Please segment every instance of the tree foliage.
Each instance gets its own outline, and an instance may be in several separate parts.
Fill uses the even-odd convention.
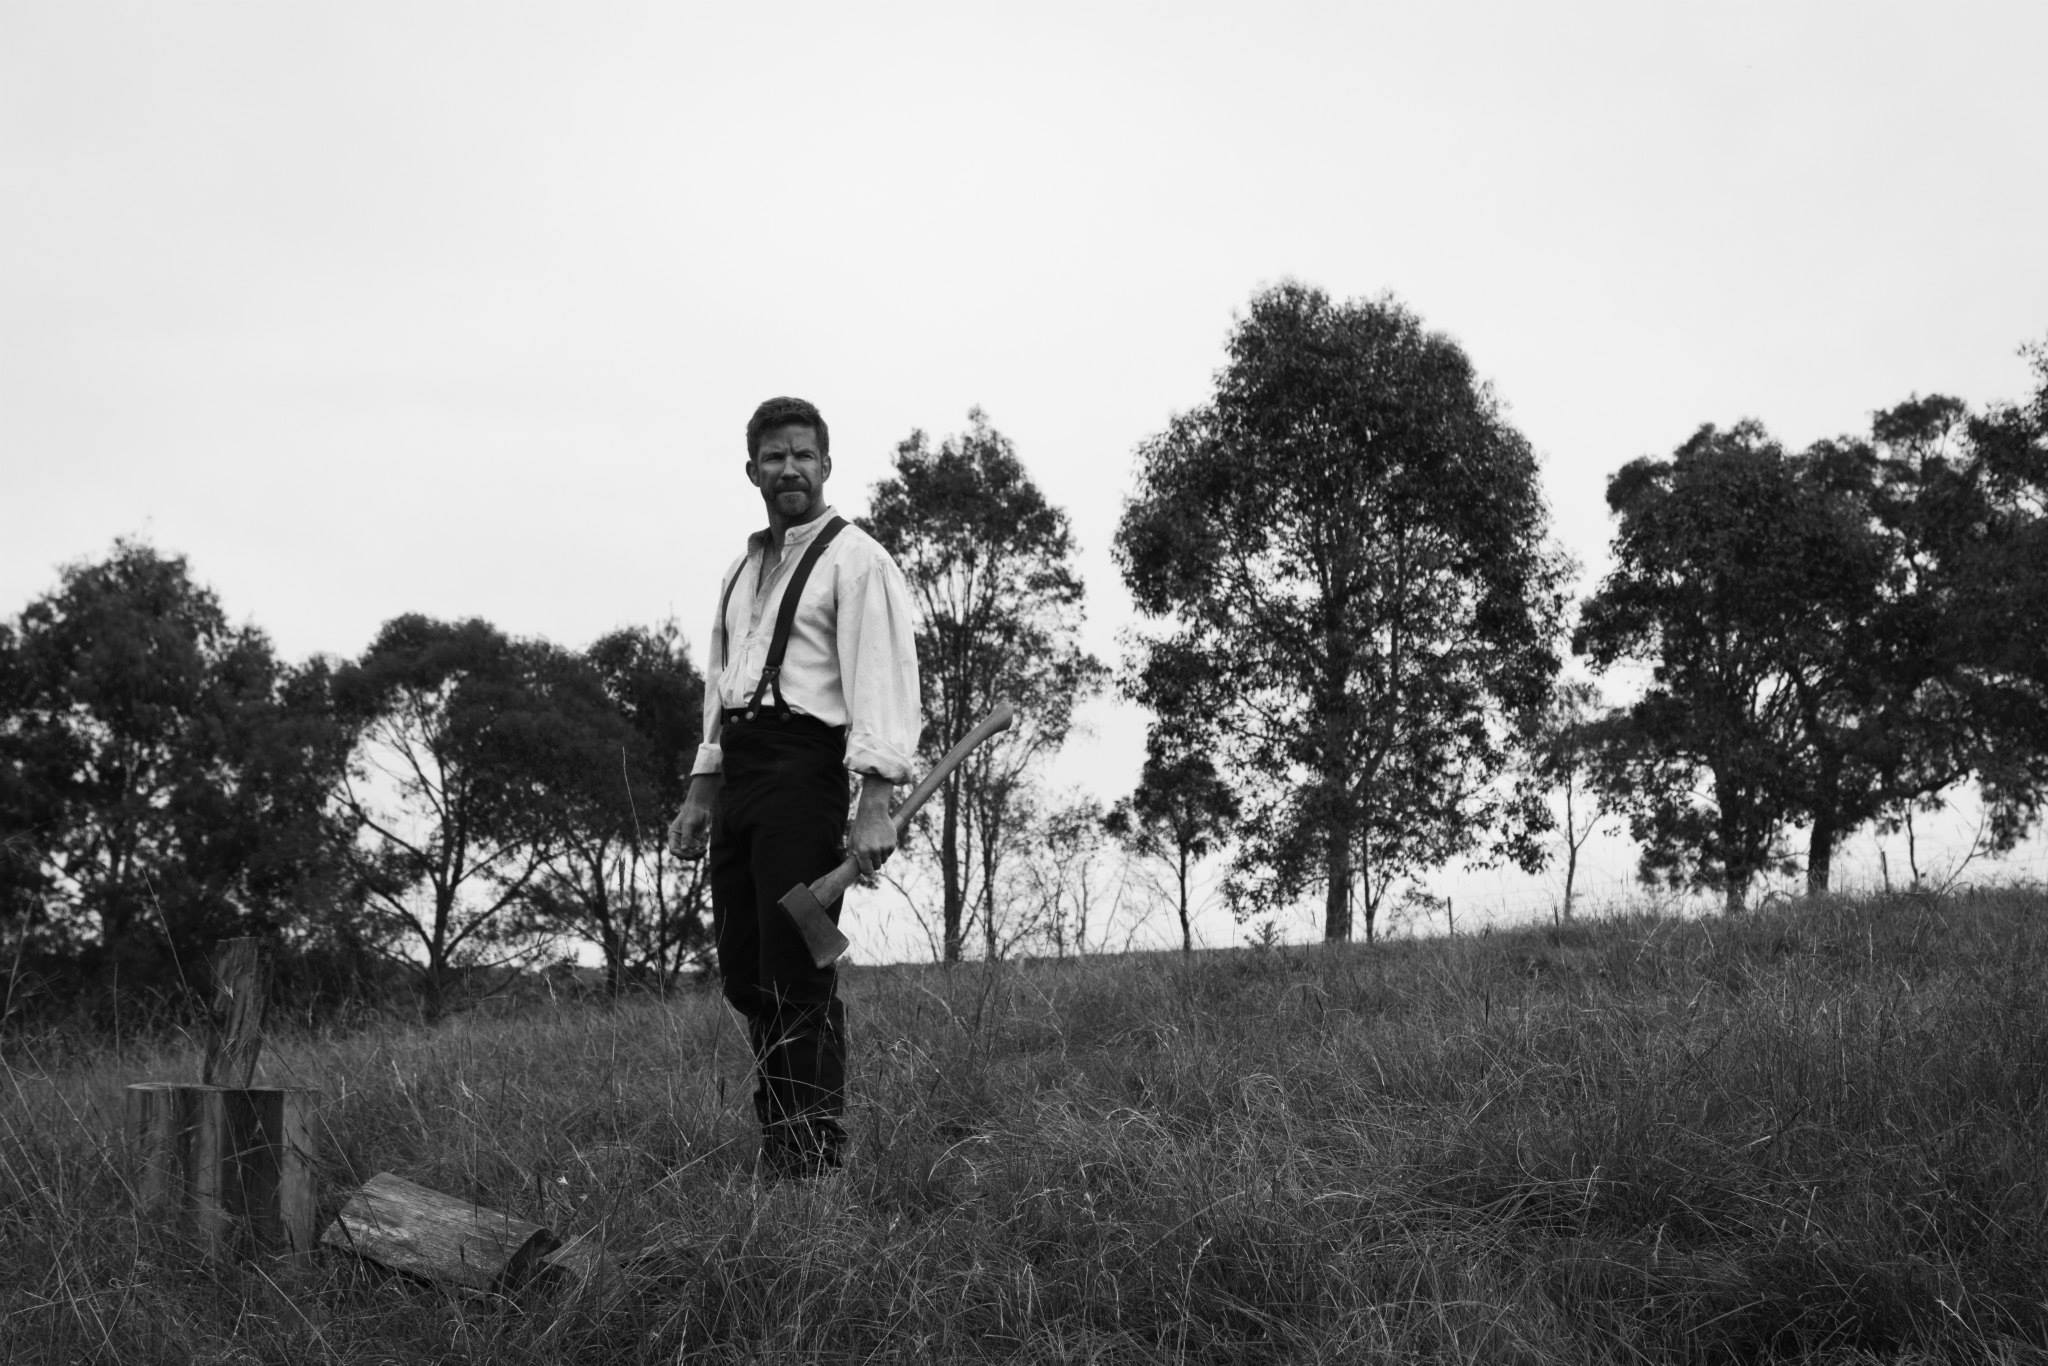
[[[975,408],[966,431],[934,444],[919,430],[898,445],[892,475],[874,487],[866,528],[896,558],[919,608],[918,650],[925,722],[922,751],[933,760],[956,744],[1000,699],[1013,701],[1021,719],[1013,729],[981,748],[943,783],[936,803],[937,851],[943,898],[942,952],[945,962],[960,960],[969,930],[979,923],[985,952],[993,958],[1000,948],[997,888],[1018,827],[1006,817],[1025,792],[1035,766],[1058,748],[1070,729],[1075,702],[1099,686],[1103,670],[1078,644],[1084,585],[1073,567],[1074,545],[1066,514],[1049,503],[1026,472],[1011,443]]]
[[[2035,820],[2048,770],[2048,724],[2039,636],[2048,568],[2041,512],[2048,476],[2038,401],[1971,418],[1958,400],[1931,395],[1874,415],[1870,438],[1835,438],[1789,454],[1756,423],[1702,428],[1667,460],[1637,459],[1611,479],[1607,498],[1617,520],[1614,570],[1587,603],[1575,644],[1603,669],[1625,659],[1653,666],[1645,695],[1609,728],[1603,763],[1605,788],[1628,808],[1645,878],[1720,889],[1732,910],[1758,875],[1791,862],[1782,841],[1790,824],[1806,825],[1808,891],[1827,890],[1835,847],[1872,820],[1892,821],[1974,776],[1990,801],[1992,844],[2008,848]]]
[[[677,861],[668,849],[664,814],[681,805],[701,733],[703,680],[693,667],[672,620],[654,629],[626,628],[601,637],[580,658],[557,661],[565,672],[583,672],[600,691],[578,688],[581,705],[564,711],[571,723],[561,742],[562,771],[551,785],[562,808],[529,896],[533,925],[567,928],[600,948],[609,992],[618,993],[630,973],[667,983],[704,945],[702,861]]]
[[[1104,828],[1133,855],[1165,864],[1171,877],[1183,951],[1192,953],[1192,879],[1197,864],[1228,841],[1240,809],[1235,789],[1221,779],[1208,753],[1173,748],[1174,730],[1155,726],[1148,738],[1148,751],[1137,788],[1104,816]]]
[[[1028,938],[1048,945],[1056,958],[1082,954],[1097,946],[1112,928],[1120,898],[1102,875],[1102,855],[1107,845],[1103,811],[1093,799],[1078,793],[1046,801],[1034,801],[1024,816],[1032,847],[1018,877],[1008,880],[1008,895],[1023,909],[1022,925],[1012,925]]]
[[[119,962],[130,983],[165,973],[163,950],[185,959],[200,955],[220,936],[284,929],[313,894],[341,896],[324,796],[344,753],[343,737],[326,712],[324,668],[282,666],[261,630],[230,624],[212,592],[194,582],[184,559],[123,539],[104,560],[67,567],[56,590],[29,603],[14,626],[0,630],[0,911],[13,928],[51,948],[87,951],[102,962]]]
[[[2048,784],[2048,343],[2026,348],[2036,379],[2035,394],[2021,403],[2000,403],[1973,417],[1953,398],[1915,399],[1876,416],[1872,433],[1893,499],[1887,511],[1907,545],[1906,580],[1918,610],[1916,639],[1923,643],[1913,678],[1923,701],[1905,760],[1910,766],[1907,795],[1939,793],[1944,776],[1968,774],[1976,780],[1990,816],[1985,843],[1994,851],[2008,850],[2038,822]]]
[[[1534,717],[1533,729],[1526,742],[1526,752],[1536,783],[1558,802],[1558,818],[1554,824],[1566,858],[1560,915],[1568,920],[1573,914],[1579,863],[1585,845],[1614,811],[1611,799],[1599,789],[1594,777],[1601,755],[1610,748],[1607,734],[1612,724],[1603,711],[1597,687],[1589,681],[1578,679],[1558,684],[1543,710]]]
[[[1758,424],[1746,422],[1726,431],[1704,426],[1667,461],[1637,459],[1611,478],[1607,499],[1618,520],[1614,570],[1585,605],[1576,643],[1602,669],[1623,658],[1652,661],[1654,680],[1630,713],[1634,735],[1608,789],[1629,804],[1646,876],[1722,888],[1735,905],[1754,878],[1783,861],[1777,845],[1785,820],[1833,786],[1836,818],[1874,815],[1872,767],[1858,757],[1875,679],[1864,667],[1875,642],[1888,549],[1854,493],[1854,461],[1789,456]]]
[[[334,695],[357,736],[339,805],[361,833],[353,852],[385,940],[415,948],[422,960],[423,1003],[429,1014],[439,1013],[458,970],[512,926],[511,916],[559,844],[579,786],[604,755],[605,743],[591,734],[613,721],[599,683],[590,670],[571,667],[556,647],[512,639],[480,619],[449,623],[411,614],[388,621],[361,658],[337,672]]]
[[[1512,716],[1539,704],[1555,671],[1563,562],[1548,542],[1534,456],[1457,346],[1393,301],[1334,303],[1320,291],[1289,283],[1258,295],[1235,331],[1211,401],[1141,445],[1114,552],[1140,611],[1163,624],[1137,671],[1136,694],[1161,717],[1211,716],[1228,771],[1243,788],[1246,814],[1233,883],[1242,908],[1287,904],[1320,880],[1327,939],[1351,936],[1354,896],[1362,900],[1368,936],[1380,897],[1392,882],[1478,849],[1482,831],[1496,832],[1492,851],[1529,862],[1541,856],[1528,831],[1544,819],[1531,793],[1502,793]]]

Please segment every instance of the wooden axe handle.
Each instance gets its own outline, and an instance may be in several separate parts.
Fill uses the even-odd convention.
[[[1013,724],[1016,714],[1011,702],[1001,701],[965,736],[943,756],[922,781],[918,783],[895,813],[893,819],[900,840],[905,835],[916,812],[936,791],[945,778],[977,747]],[[858,878],[858,867],[850,856],[833,870],[809,885],[819,905],[828,905],[847,890]]]

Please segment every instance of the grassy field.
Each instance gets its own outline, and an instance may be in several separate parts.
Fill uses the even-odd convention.
[[[210,1267],[131,1213],[118,1120],[125,1082],[197,1076],[192,1054],[131,1048],[59,1060],[15,1049],[0,1101],[0,1362],[1446,1361],[1496,1363],[2048,1361],[2048,897],[2017,892],[1941,903],[1909,899],[1788,906],[1736,921],[1617,920],[1445,941],[848,974],[856,1063],[853,1169],[809,1188],[756,1184],[741,1037],[713,994],[277,1042],[265,1077],[320,1086],[325,1207],[381,1169],[573,1232],[599,1230],[621,1269],[604,1286],[503,1300],[463,1299],[335,1257]]]

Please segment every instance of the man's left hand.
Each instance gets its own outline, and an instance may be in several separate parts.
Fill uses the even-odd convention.
[[[872,876],[896,849],[898,842],[896,829],[889,813],[889,800],[894,785],[872,775],[863,775],[862,787],[849,834],[849,851],[862,877]]]

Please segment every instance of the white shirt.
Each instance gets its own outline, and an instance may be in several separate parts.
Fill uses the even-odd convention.
[[[849,521],[814,564],[797,609],[779,678],[781,694],[792,710],[849,730],[845,762],[852,772],[875,774],[898,784],[909,781],[921,727],[920,686],[915,643],[915,619],[908,587],[893,559],[871,536]],[[760,682],[784,592],[809,543],[835,515],[829,507],[820,517],[787,529],[779,563],[761,580],[769,534],[764,530],[750,537],[747,550],[720,580],[720,590],[733,581],[724,624],[730,659],[713,620],[702,744],[692,774],[722,771],[722,749],[717,741],[722,709],[749,705]],[[762,700],[773,705],[772,686]]]

